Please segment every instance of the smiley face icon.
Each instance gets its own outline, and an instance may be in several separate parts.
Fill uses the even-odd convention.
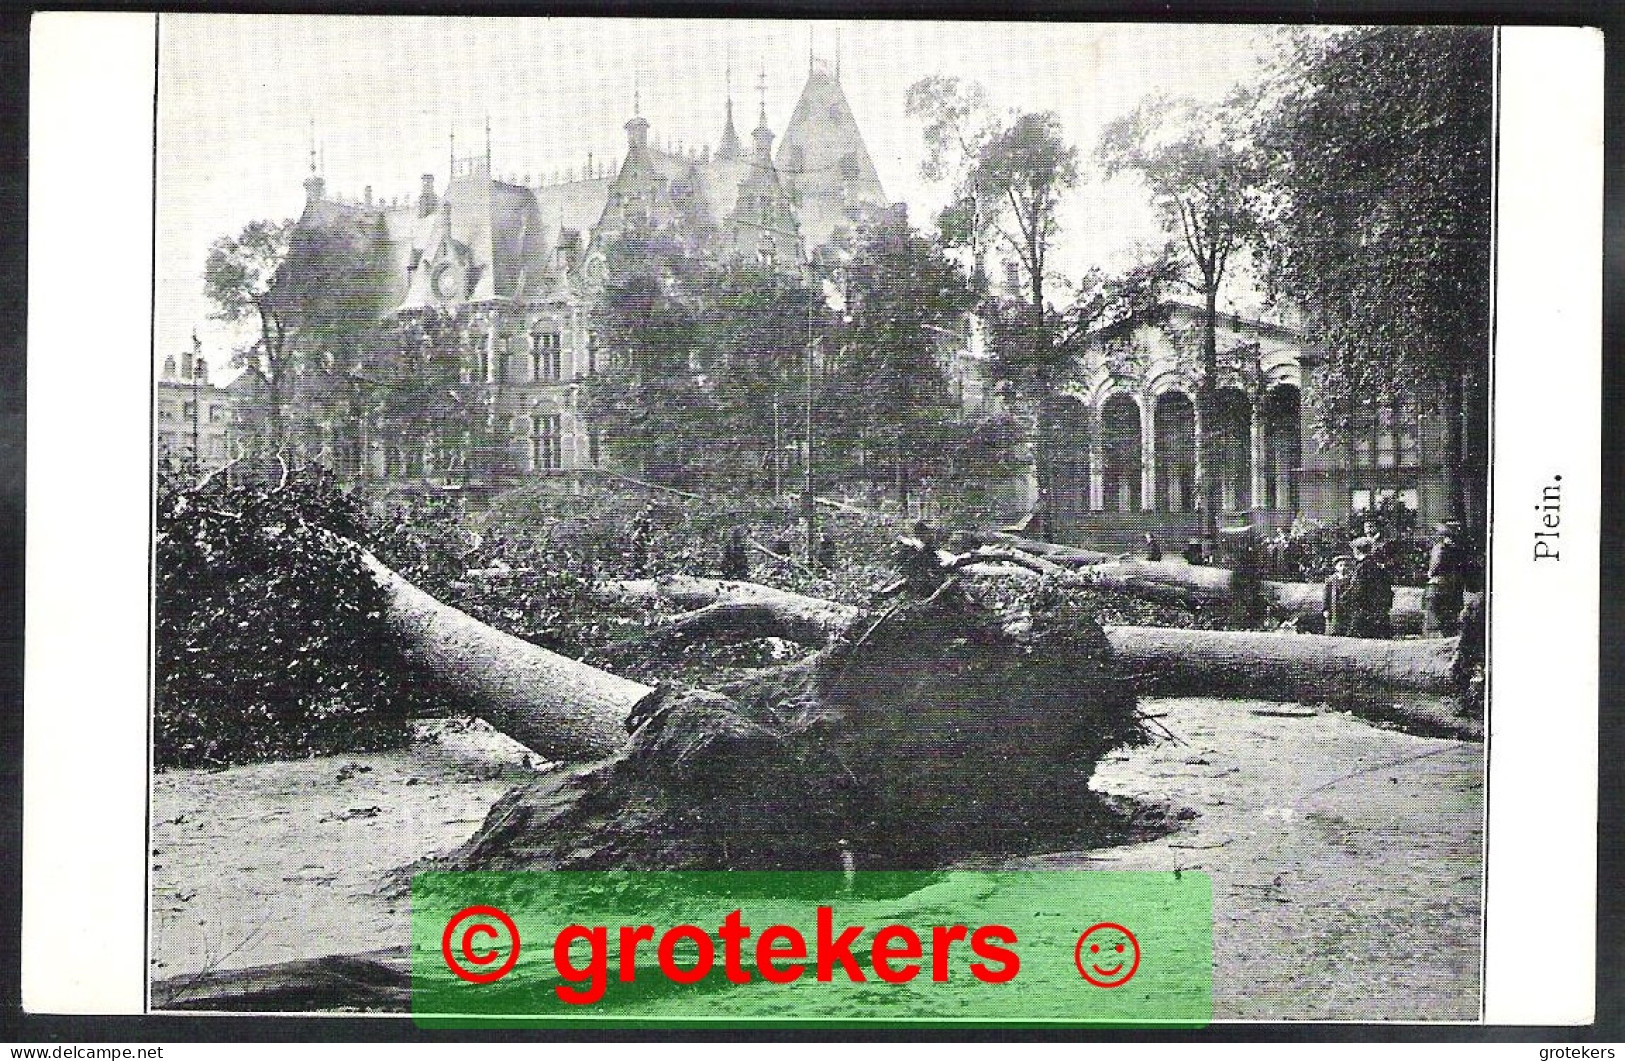
[[[1092,926],[1080,935],[1075,950],[1075,964],[1083,978],[1093,985],[1104,988],[1115,988],[1127,983],[1138,970],[1141,955],[1138,941],[1131,931],[1117,923],[1103,922]]]

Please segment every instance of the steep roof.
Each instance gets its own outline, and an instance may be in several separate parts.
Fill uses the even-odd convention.
[[[866,210],[890,205],[839,81],[827,70],[813,67],[777,150],[777,166],[799,204],[800,228],[808,248],[824,245],[841,227],[851,228]]]

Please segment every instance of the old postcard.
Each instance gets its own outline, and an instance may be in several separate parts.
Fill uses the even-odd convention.
[[[863,1026],[1200,1026],[1226,1022],[1588,1023],[1593,995],[1601,37],[1588,31],[1469,27],[169,15],[42,17],[36,24],[25,1001],[32,1010],[393,1014],[426,1026]],[[76,298],[114,287],[128,312],[111,341],[71,326]],[[82,931],[121,955],[91,976],[63,960]],[[102,268],[102,244],[123,239],[134,273]],[[1535,978],[1519,958],[1533,929],[1549,961]],[[111,650],[94,674],[71,649],[94,638]],[[76,172],[91,144],[116,149],[97,173]]]

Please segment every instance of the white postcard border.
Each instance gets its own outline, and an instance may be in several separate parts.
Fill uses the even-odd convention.
[[[23,998],[32,1013],[137,1013],[145,1008],[148,724],[154,27],[151,14],[49,13],[34,18],[31,60],[27,671],[25,676]],[[1498,308],[1496,335],[1493,572],[1485,1019],[1494,1023],[1585,1023],[1592,1019],[1595,994],[1597,643],[1599,499],[1602,116],[1602,37],[1593,30],[1518,28],[1501,32]],[[1562,474],[1561,560],[1532,560],[1542,489]]]

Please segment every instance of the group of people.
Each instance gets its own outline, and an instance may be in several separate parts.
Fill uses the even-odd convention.
[[[749,538],[744,527],[734,526],[723,543],[720,567],[723,578],[746,581],[750,576]],[[837,564],[837,548],[835,540],[826,529],[820,536],[811,560],[816,567],[823,570],[832,570]],[[786,559],[793,559],[795,549],[789,539],[784,537],[765,550]]]
[[[1379,551],[1380,533],[1364,533],[1350,542],[1350,554],[1336,557],[1324,591],[1325,632],[1330,635],[1369,638],[1387,638],[1393,635],[1391,616],[1394,593],[1392,576]]]
[[[1363,534],[1350,542],[1350,555],[1336,557],[1324,591],[1325,632],[1329,635],[1370,638],[1393,637],[1392,614],[1394,590],[1385,550],[1390,544],[1375,521],[1367,520],[1362,527]],[[1423,604],[1423,635],[1451,636],[1461,632],[1461,616],[1470,569],[1470,559],[1462,540],[1462,525],[1455,519],[1437,523],[1428,561],[1427,583]]]
[[[1368,638],[1389,638],[1393,636],[1392,612],[1394,599],[1393,556],[1398,543],[1386,535],[1380,523],[1371,518],[1362,522],[1361,533],[1349,542],[1349,552],[1335,558],[1324,589],[1323,614],[1325,632],[1329,635]],[[1423,603],[1423,634],[1451,637],[1461,631],[1461,614],[1474,570],[1459,521],[1451,519],[1437,524],[1428,557],[1427,582]],[[1239,574],[1255,575],[1249,562],[1275,560],[1285,533],[1278,531],[1275,539],[1264,539],[1258,548],[1239,553],[1230,560]],[[1190,565],[1210,562],[1200,540],[1191,539],[1181,556]],[[1162,546],[1153,532],[1143,535],[1145,559],[1156,561],[1163,559]]]
[[[1205,548],[1198,538],[1190,538],[1181,555],[1187,564],[1198,565],[1207,563],[1208,559]],[[1161,561],[1163,557],[1161,543],[1154,533],[1148,531],[1143,536],[1145,559],[1149,561]]]

